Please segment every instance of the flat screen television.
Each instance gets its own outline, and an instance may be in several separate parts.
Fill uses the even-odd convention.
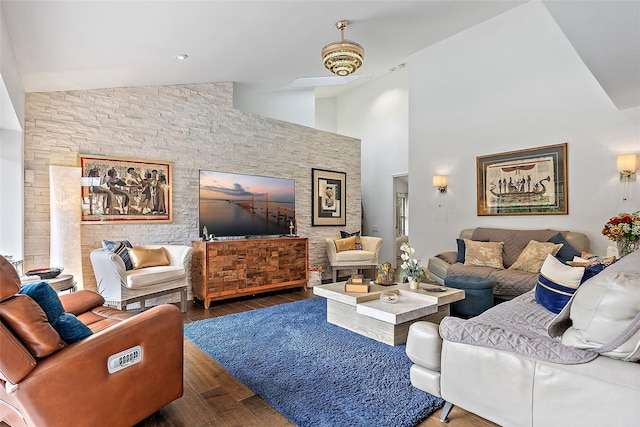
[[[207,227],[207,233],[219,237],[244,237],[285,235],[290,233],[290,224],[295,218],[295,180],[291,179],[213,171],[200,170],[199,181],[199,234],[203,238],[203,228]]]

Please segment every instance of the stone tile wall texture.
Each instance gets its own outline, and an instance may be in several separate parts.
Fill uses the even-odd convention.
[[[309,263],[323,265],[328,272],[324,238],[339,236],[339,230],[355,231],[361,229],[361,160],[359,140],[252,114],[246,114],[233,108],[233,85],[229,82],[200,84],[117,88],[27,94],[25,126],[25,244],[24,271],[49,265],[49,165],[79,166],[78,154],[85,154],[167,161],[173,162],[173,222],[160,224],[81,224],[81,245],[84,289],[97,289],[89,258],[90,251],[100,246],[102,239],[118,240],[126,239],[135,244],[169,243],[190,245],[191,240],[198,239],[198,190],[200,169],[290,178],[296,179],[296,213],[298,234],[309,239]],[[347,226],[311,226],[311,168],[347,172]]]

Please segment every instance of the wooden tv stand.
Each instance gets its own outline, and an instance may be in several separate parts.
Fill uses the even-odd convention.
[[[295,237],[288,238],[264,238],[217,241],[193,241],[192,245],[194,249],[191,274],[194,298],[202,300],[205,308],[209,308],[211,301],[219,300],[289,288],[302,287],[306,290],[308,281],[308,239]]]

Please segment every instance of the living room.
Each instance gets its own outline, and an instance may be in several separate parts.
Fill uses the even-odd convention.
[[[100,88],[56,91],[24,88],[29,75],[21,75],[19,41],[12,36],[20,21],[5,22],[12,2],[2,2],[2,75],[6,96],[18,126],[3,124],[7,109],[3,103],[2,170],[0,174],[2,250],[24,260],[25,270],[50,265],[49,165],[78,166],[79,153],[173,161],[173,222],[165,224],[79,224],[82,271],[74,272],[84,289],[96,289],[88,254],[104,239],[129,240],[133,243],[188,243],[199,238],[197,170],[218,170],[293,178],[296,182],[297,234],[309,238],[309,265],[326,265],[324,238],[337,236],[340,229],[383,237],[382,260],[394,260],[393,175],[409,174],[410,241],[424,262],[429,256],[453,248],[459,229],[480,226],[569,229],[587,233],[593,253],[605,255],[611,242],[601,235],[602,226],[613,214],[638,211],[639,183],[621,184],[616,167],[617,154],[640,152],[640,96],[638,92],[638,37],[615,41],[631,62],[636,86],[623,93],[614,93],[598,73],[600,65],[580,56],[580,46],[566,21],[567,11],[576,18],[593,13],[569,2],[514,2],[493,16],[488,16],[396,62],[408,65],[359,85],[335,97],[314,99],[313,92],[279,94],[279,100],[297,102],[266,112],[264,105],[244,105],[244,111],[234,108],[238,96],[251,99],[248,87],[232,83],[233,76],[223,81],[193,81],[166,85],[155,82]],[[477,216],[476,157],[486,155],[564,143],[568,146],[568,215]],[[311,168],[341,171],[347,173],[346,226],[312,227]],[[637,2],[591,2],[609,31],[627,28],[629,18],[637,34]],[[367,30],[353,16],[354,22],[346,31],[348,37],[363,44]],[[442,196],[432,185],[433,175],[447,175],[448,191]],[[320,46],[307,46],[318,59]],[[301,120],[299,111],[313,111]],[[331,27],[328,42],[338,33]]]

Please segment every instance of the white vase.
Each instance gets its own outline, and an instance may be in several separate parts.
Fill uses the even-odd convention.
[[[419,281],[417,281],[413,279],[409,279],[409,283],[410,289],[415,290],[419,289]]]

